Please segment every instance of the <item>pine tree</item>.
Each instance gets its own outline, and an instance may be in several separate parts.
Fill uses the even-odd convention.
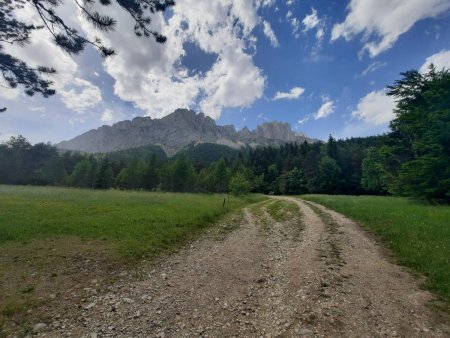
[[[52,96],[56,92],[52,87],[52,82],[41,76],[55,74],[55,69],[46,66],[32,67],[4,51],[3,43],[10,44],[15,44],[23,47],[30,42],[32,33],[37,30],[46,29],[51,33],[55,44],[69,54],[78,54],[84,50],[86,46],[90,45],[97,49],[102,56],[107,57],[115,54],[114,49],[104,45],[100,39],[90,39],[69,25],[64,17],[60,16],[57,7],[62,5],[65,1],[41,0],[26,1],[22,0],[15,0],[11,1],[0,1],[0,71],[9,86],[15,88],[20,85],[24,87],[25,93],[30,96],[38,93],[45,97]],[[172,0],[128,0],[116,2],[122,9],[127,12],[135,23],[134,32],[137,36],[152,37],[158,42],[163,44],[167,38],[150,28],[152,14],[164,11],[176,3]],[[84,15],[85,19],[98,29],[108,32],[114,30],[117,21],[112,17],[105,15],[94,9],[93,4],[99,4],[106,7],[112,4],[111,0],[90,0],[86,1],[74,1]],[[29,24],[19,20],[15,12],[22,10],[28,4],[38,15],[41,20],[41,25]],[[7,109],[1,107],[0,112]]]

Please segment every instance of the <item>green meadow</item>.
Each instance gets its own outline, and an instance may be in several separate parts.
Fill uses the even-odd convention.
[[[99,240],[106,245],[113,248],[119,255],[128,259],[154,256],[166,250],[171,249],[187,240],[191,239],[203,229],[217,220],[223,215],[249,204],[263,199],[263,195],[252,195],[237,197],[218,194],[198,194],[162,193],[110,190],[106,191],[48,187],[0,186],[0,246],[9,242],[25,243],[34,240],[77,236],[82,239],[90,239]]]
[[[188,241],[194,239],[213,224],[226,224],[221,230],[232,229],[236,222],[234,214],[245,205],[265,199],[263,195],[252,195],[237,197],[219,194],[154,193],[150,192],[108,190],[90,190],[50,187],[10,186],[0,185],[0,296],[0,337],[5,336],[3,328],[6,322],[28,330],[33,323],[51,320],[40,310],[54,294],[70,296],[72,292],[94,278],[104,288],[123,271],[140,274],[139,262],[150,260],[175,250]]]
[[[450,207],[425,204],[404,198],[395,197],[365,196],[305,195],[301,198],[319,203],[343,214],[360,223],[364,228],[377,235],[392,251],[398,262],[427,277],[426,287],[436,292],[448,301],[450,300]]]

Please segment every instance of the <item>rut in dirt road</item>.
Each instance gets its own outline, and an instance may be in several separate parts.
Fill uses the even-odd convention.
[[[105,290],[87,294],[83,303],[73,306],[73,310],[55,317],[48,329],[40,334],[44,336],[125,337],[286,337],[306,336],[329,337],[446,337],[450,335],[448,318],[434,312],[425,305],[431,298],[430,294],[419,289],[415,280],[402,268],[389,262],[375,243],[354,223],[342,216],[315,204],[288,197],[280,197],[246,208],[242,214],[214,228],[201,239],[154,265],[143,266],[139,271],[140,279],[130,272]],[[217,232],[237,225],[217,239]],[[53,310],[49,309],[49,315],[54,316]]]

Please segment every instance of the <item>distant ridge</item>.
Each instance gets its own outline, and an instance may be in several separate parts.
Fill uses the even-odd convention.
[[[225,145],[234,148],[248,146],[255,147],[259,145],[277,145],[289,142],[317,142],[317,141],[294,132],[288,123],[278,122],[271,122],[260,125],[252,132],[246,127],[238,132],[233,125],[220,126],[216,125],[215,121],[202,113],[196,114],[193,110],[177,109],[171,114],[159,119],[153,119],[149,117],[137,117],[132,120],[121,121],[111,126],[103,126],[97,129],[89,131],[70,140],[62,142],[56,145],[59,149],[80,151],[91,153],[102,153],[128,149],[148,145],[158,145],[170,156],[189,145],[193,145],[201,143],[212,143]]]

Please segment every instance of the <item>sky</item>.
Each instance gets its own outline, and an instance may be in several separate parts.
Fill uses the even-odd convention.
[[[167,36],[166,44],[158,44],[152,40],[134,36],[132,18],[116,5],[105,7],[99,6],[98,10],[115,18],[118,22],[115,31],[106,33],[95,30],[69,0],[58,8],[58,13],[71,25],[90,38],[100,37],[106,45],[113,46],[118,55],[104,59],[90,47],[78,56],[70,56],[53,44],[46,30],[34,31],[31,44],[22,47],[13,45],[3,46],[6,51],[32,65],[54,66],[58,73],[52,77],[57,94],[49,98],[39,96],[27,97],[20,88],[6,88],[0,74],[0,107],[8,107],[7,111],[0,114],[0,142],[20,133],[32,142],[58,142],[69,139],[89,130],[138,116],[163,117],[180,108],[189,108],[213,118],[220,125],[233,124],[238,130],[246,126],[252,129],[265,122],[276,121],[288,122],[296,132],[325,141],[331,133],[336,139],[380,134],[389,131],[389,121],[394,118],[394,100],[386,95],[386,86],[400,78],[400,73],[412,69],[425,72],[431,62],[439,68],[450,68],[450,0],[178,0],[172,9],[152,17],[152,28]],[[20,20],[38,23],[39,19],[31,7],[26,6],[15,14]]]

